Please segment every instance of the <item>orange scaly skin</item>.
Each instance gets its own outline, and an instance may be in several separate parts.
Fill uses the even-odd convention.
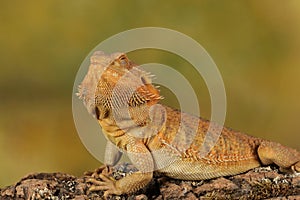
[[[96,176],[102,180],[91,179],[90,182],[94,184],[89,191],[105,190],[104,196],[111,194],[117,195],[135,192],[149,183],[155,170],[175,179],[192,180],[199,180],[238,174],[262,165],[277,164],[282,171],[300,172],[300,152],[277,143],[253,137],[212,123],[206,120],[176,110],[158,103],[161,98],[157,89],[152,85],[150,75],[129,60],[125,54],[119,53],[108,55],[98,51],[91,58],[91,64],[88,72],[80,86],[78,95],[83,101],[88,110],[98,121],[108,142],[106,148],[105,165],[110,166],[116,165],[121,156],[121,152],[125,152],[139,171],[129,175],[117,181],[107,176],[106,170]],[[205,140],[210,123],[213,127],[212,136],[217,129],[221,130],[221,134],[215,145],[210,137]],[[209,152],[205,155],[201,154],[203,148]]]

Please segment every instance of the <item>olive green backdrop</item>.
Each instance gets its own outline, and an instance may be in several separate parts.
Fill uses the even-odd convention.
[[[156,26],[174,29],[192,37],[205,47],[218,66],[223,77],[227,93],[228,107],[226,125],[253,135],[277,141],[300,150],[300,54],[300,1],[294,0],[275,2],[271,0],[243,1],[223,1],[217,0],[195,1],[148,1],[144,0],[130,1],[105,1],[65,0],[23,1],[12,0],[0,2],[0,154],[0,187],[12,184],[26,174],[32,172],[49,172],[60,171],[80,175],[86,170],[95,168],[101,164],[90,155],[80,141],[73,123],[71,106],[73,82],[80,64],[88,53],[100,42],[112,35],[132,28],[148,26]],[[194,77],[184,66],[188,64],[164,52],[147,50],[144,54],[132,53],[132,57],[139,63],[148,62],[164,63],[181,69],[185,75],[192,77],[194,87],[204,93],[199,99],[203,116],[210,117],[210,101],[204,83]],[[138,55],[150,55],[142,57]]]

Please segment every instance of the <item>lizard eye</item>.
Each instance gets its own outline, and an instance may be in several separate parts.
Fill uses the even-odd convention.
[[[123,66],[127,66],[128,62],[127,64],[127,60],[125,56],[124,56],[120,58],[120,65]]]

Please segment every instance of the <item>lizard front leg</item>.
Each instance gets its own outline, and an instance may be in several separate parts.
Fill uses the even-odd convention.
[[[99,177],[101,181],[94,179],[88,180],[95,185],[90,187],[89,192],[95,191],[104,190],[104,198],[111,194],[119,195],[127,193],[133,193],[137,191],[145,186],[151,181],[153,174],[153,160],[151,154],[148,149],[143,143],[138,141],[133,140],[128,142],[126,148],[128,156],[132,162],[139,170],[139,171],[128,175],[120,180],[116,180],[105,173],[100,173]]]
[[[279,166],[280,167],[280,171],[287,172],[289,171],[300,172],[300,152],[299,152],[294,149],[287,147],[284,146],[278,143],[267,141],[262,141],[258,149],[258,154],[262,164],[266,165],[273,164],[273,163]]]
[[[111,167],[116,165],[120,159],[122,155],[122,154],[118,148],[111,142],[108,139],[107,142],[105,150],[104,160],[104,164],[95,170],[91,175],[94,178],[99,178],[99,176],[102,172],[104,174],[109,175],[111,171]],[[92,182],[91,178],[90,181],[88,182]]]
[[[97,180],[98,179],[106,180],[106,181],[109,185],[107,178],[105,177],[109,177],[111,173],[111,167],[117,164],[117,163],[120,159],[122,155],[122,154],[119,150],[113,143],[108,140],[107,141],[106,147],[105,149],[104,164],[98,168],[91,174],[89,175],[93,178],[90,178],[86,181],[93,184],[93,185],[89,188],[88,193],[95,191],[104,190],[106,190],[105,187],[103,189],[102,184],[103,186],[102,182]],[[115,179],[111,179],[112,183],[114,180]],[[110,186],[113,187],[113,185]]]
[[[108,195],[112,194],[119,195],[129,193],[133,193],[144,187],[151,181],[153,174],[153,172],[144,173],[140,172],[135,172],[119,180],[116,180],[113,178],[100,173],[99,177],[101,178],[101,182],[95,179],[88,180],[92,183],[95,184],[89,188],[89,192],[105,190],[104,195],[105,199]]]

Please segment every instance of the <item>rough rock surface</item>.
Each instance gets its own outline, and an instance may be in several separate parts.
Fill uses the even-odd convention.
[[[253,199],[290,199],[288,200],[300,199],[300,175],[289,175],[278,173],[277,169],[273,167],[267,167],[265,168],[258,168],[243,174],[227,177],[223,177],[215,179],[202,181],[182,181],[156,175],[148,186],[135,194],[118,196],[111,196],[107,199],[116,199],[120,200],[127,199],[134,199],[139,200],[154,199],[158,200],[167,199]],[[78,178],[69,174],[59,173],[34,173],[23,178],[14,185],[9,186],[0,190],[0,200],[13,199],[55,199],[59,200],[70,199],[82,200],[87,199],[102,199],[103,192],[91,193],[87,193],[90,183],[86,182],[92,173],[87,173],[83,176]],[[131,165],[127,164],[123,164],[113,168],[112,176],[118,179],[136,170]]]

